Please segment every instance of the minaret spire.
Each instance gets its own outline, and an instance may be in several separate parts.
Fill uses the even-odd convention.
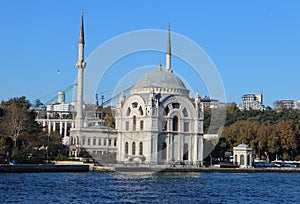
[[[171,44],[170,29],[170,24],[169,22],[168,29],[168,39],[167,43],[166,56],[166,70],[170,72],[172,71],[171,66]]]
[[[84,39],[84,18],[83,20],[84,16],[84,12],[82,10],[81,15],[81,19],[80,32],[79,43],[82,43],[84,45],[85,44]]]
[[[78,79],[77,85],[78,83],[77,90],[77,111],[75,123],[75,128],[82,128],[83,126],[83,87],[84,73],[84,69],[86,66],[86,62],[84,62],[84,47],[85,43],[84,38],[84,23],[83,12],[82,10],[81,19],[80,32],[79,36],[78,49],[78,61],[76,62],[76,66],[78,70]]]

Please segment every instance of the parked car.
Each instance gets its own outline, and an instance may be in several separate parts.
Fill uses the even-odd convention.
[[[293,168],[297,167],[297,164],[291,163],[290,163],[283,162],[282,165],[282,167],[295,167]]]

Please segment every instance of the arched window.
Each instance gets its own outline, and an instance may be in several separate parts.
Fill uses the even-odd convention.
[[[133,131],[137,130],[136,129],[136,116],[133,116]]]
[[[126,142],[125,145],[125,155],[127,158],[128,154],[128,142]]]
[[[170,110],[168,106],[166,106],[165,111],[165,115],[169,115],[168,114]]]
[[[139,144],[139,155],[143,155],[143,143],[141,141]]]
[[[184,145],[184,149],[183,154],[184,152],[183,159],[184,160],[188,160],[188,152],[189,154],[188,149],[188,145],[186,142]]]
[[[161,148],[161,159],[165,160],[166,159],[167,147],[167,146],[166,142],[163,142]]]
[[[178,131],[178,118],[179,117],[175,116],[173,118],[173,129],[171,130],[175,131]]]
[[[182,112],[184,116],[184,117],[188,117],[188,113],[185,107],[182,111]]]
[[[143,130],[144,128],[144,121],[142,119],[140,122],[140,130]]]
[[[172,106],[174,109],[176,109],[174,108],[179,109],[180,105],[179,103],[172,103]]]
[[[133,108],[137,108],[138,104],[137,102],[133,102],[132,105]]]
[[[242,153],[240,156],[240,165],[244,165],[245,164],[244,159],[244,155]]]
[[[139,108],[139,112],[142,117],[143,114],[143,110],[141,106]]]
[[[136,143],[134,141],[132,144],[132,155],[135,155],[136,153]]]
[[[126,116],[129,116],[131,112],[131,110],[129,106],[126,113]]]

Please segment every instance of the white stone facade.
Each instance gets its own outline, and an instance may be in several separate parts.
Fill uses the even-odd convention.
[[[236,147],[233,147],[234,163],[240,166],[241,168],[250,167],[252,166],[252,148],[245,144],[241,144]]]
[[[120,162],[126,162],[135,161],[154,164],[172,164],[181,163],[197,165],[203,165],[203,111],[201,107],[200,97],[197,95],[194,100],[189,97],[189,90],[187,90],[182,81],[172,72],[165,70],[159,70],[147,74],[138,81],[131,91],[131,95],[126,100],[123,94],[116,108],[116,128],[118,131],[118,151],[117,160]]]

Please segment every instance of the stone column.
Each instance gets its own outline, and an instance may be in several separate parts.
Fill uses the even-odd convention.
[[[198,157],[197,159],[198,145],[198,140],[197,135],[196,133],[193,137],[193,145],[192,143],[193,147],[193,165],[196,165],[197,163]]]
[[[199,138],[199,144],[200,142],[199,149],[199,158],[200,166],[203,166],[203,144],[204,146],[203,141],[203,135],[200,135]]]
[[[67,132],[68,124],[66,121],[64,124],[64,137],[68,136],[67,135]]]
[[[166,161],[164,162],[169,162],[170,160],[170,142],[168,134],[166,137],[166,142],[167,146],[166,151]]]
[[[151,134],[152,139],[151,140],[150,146],[151,152],[151,156],[150,154],[151,158],[150,161],[153,163],[157,163],[158,161],[158,153],[159,153],[157,148],[158,144],[158,139],[157,137],[159,136],[155,135],[156,136],[152,135]]]
[[[63,133],[63,123],[64,122],[60,121],[59,126],[59,132],[61,136]]]
[[[182,135],[180,135],[180,154],[179,158],[180,156],[180,161],[183,161],[183,156],[185,152],[184,151],[184,139]]]
[[[173,136],[171,133],[169,136],[169,146],[170,152],[169,150],[170,154],[169,161],[172,161],[174,158],[174,153],[173,148],[174,150],[173,140]]]
[[[48,134],[52,133],[51,132],[51,125],[52,125],[51,121],[48,120]]]

